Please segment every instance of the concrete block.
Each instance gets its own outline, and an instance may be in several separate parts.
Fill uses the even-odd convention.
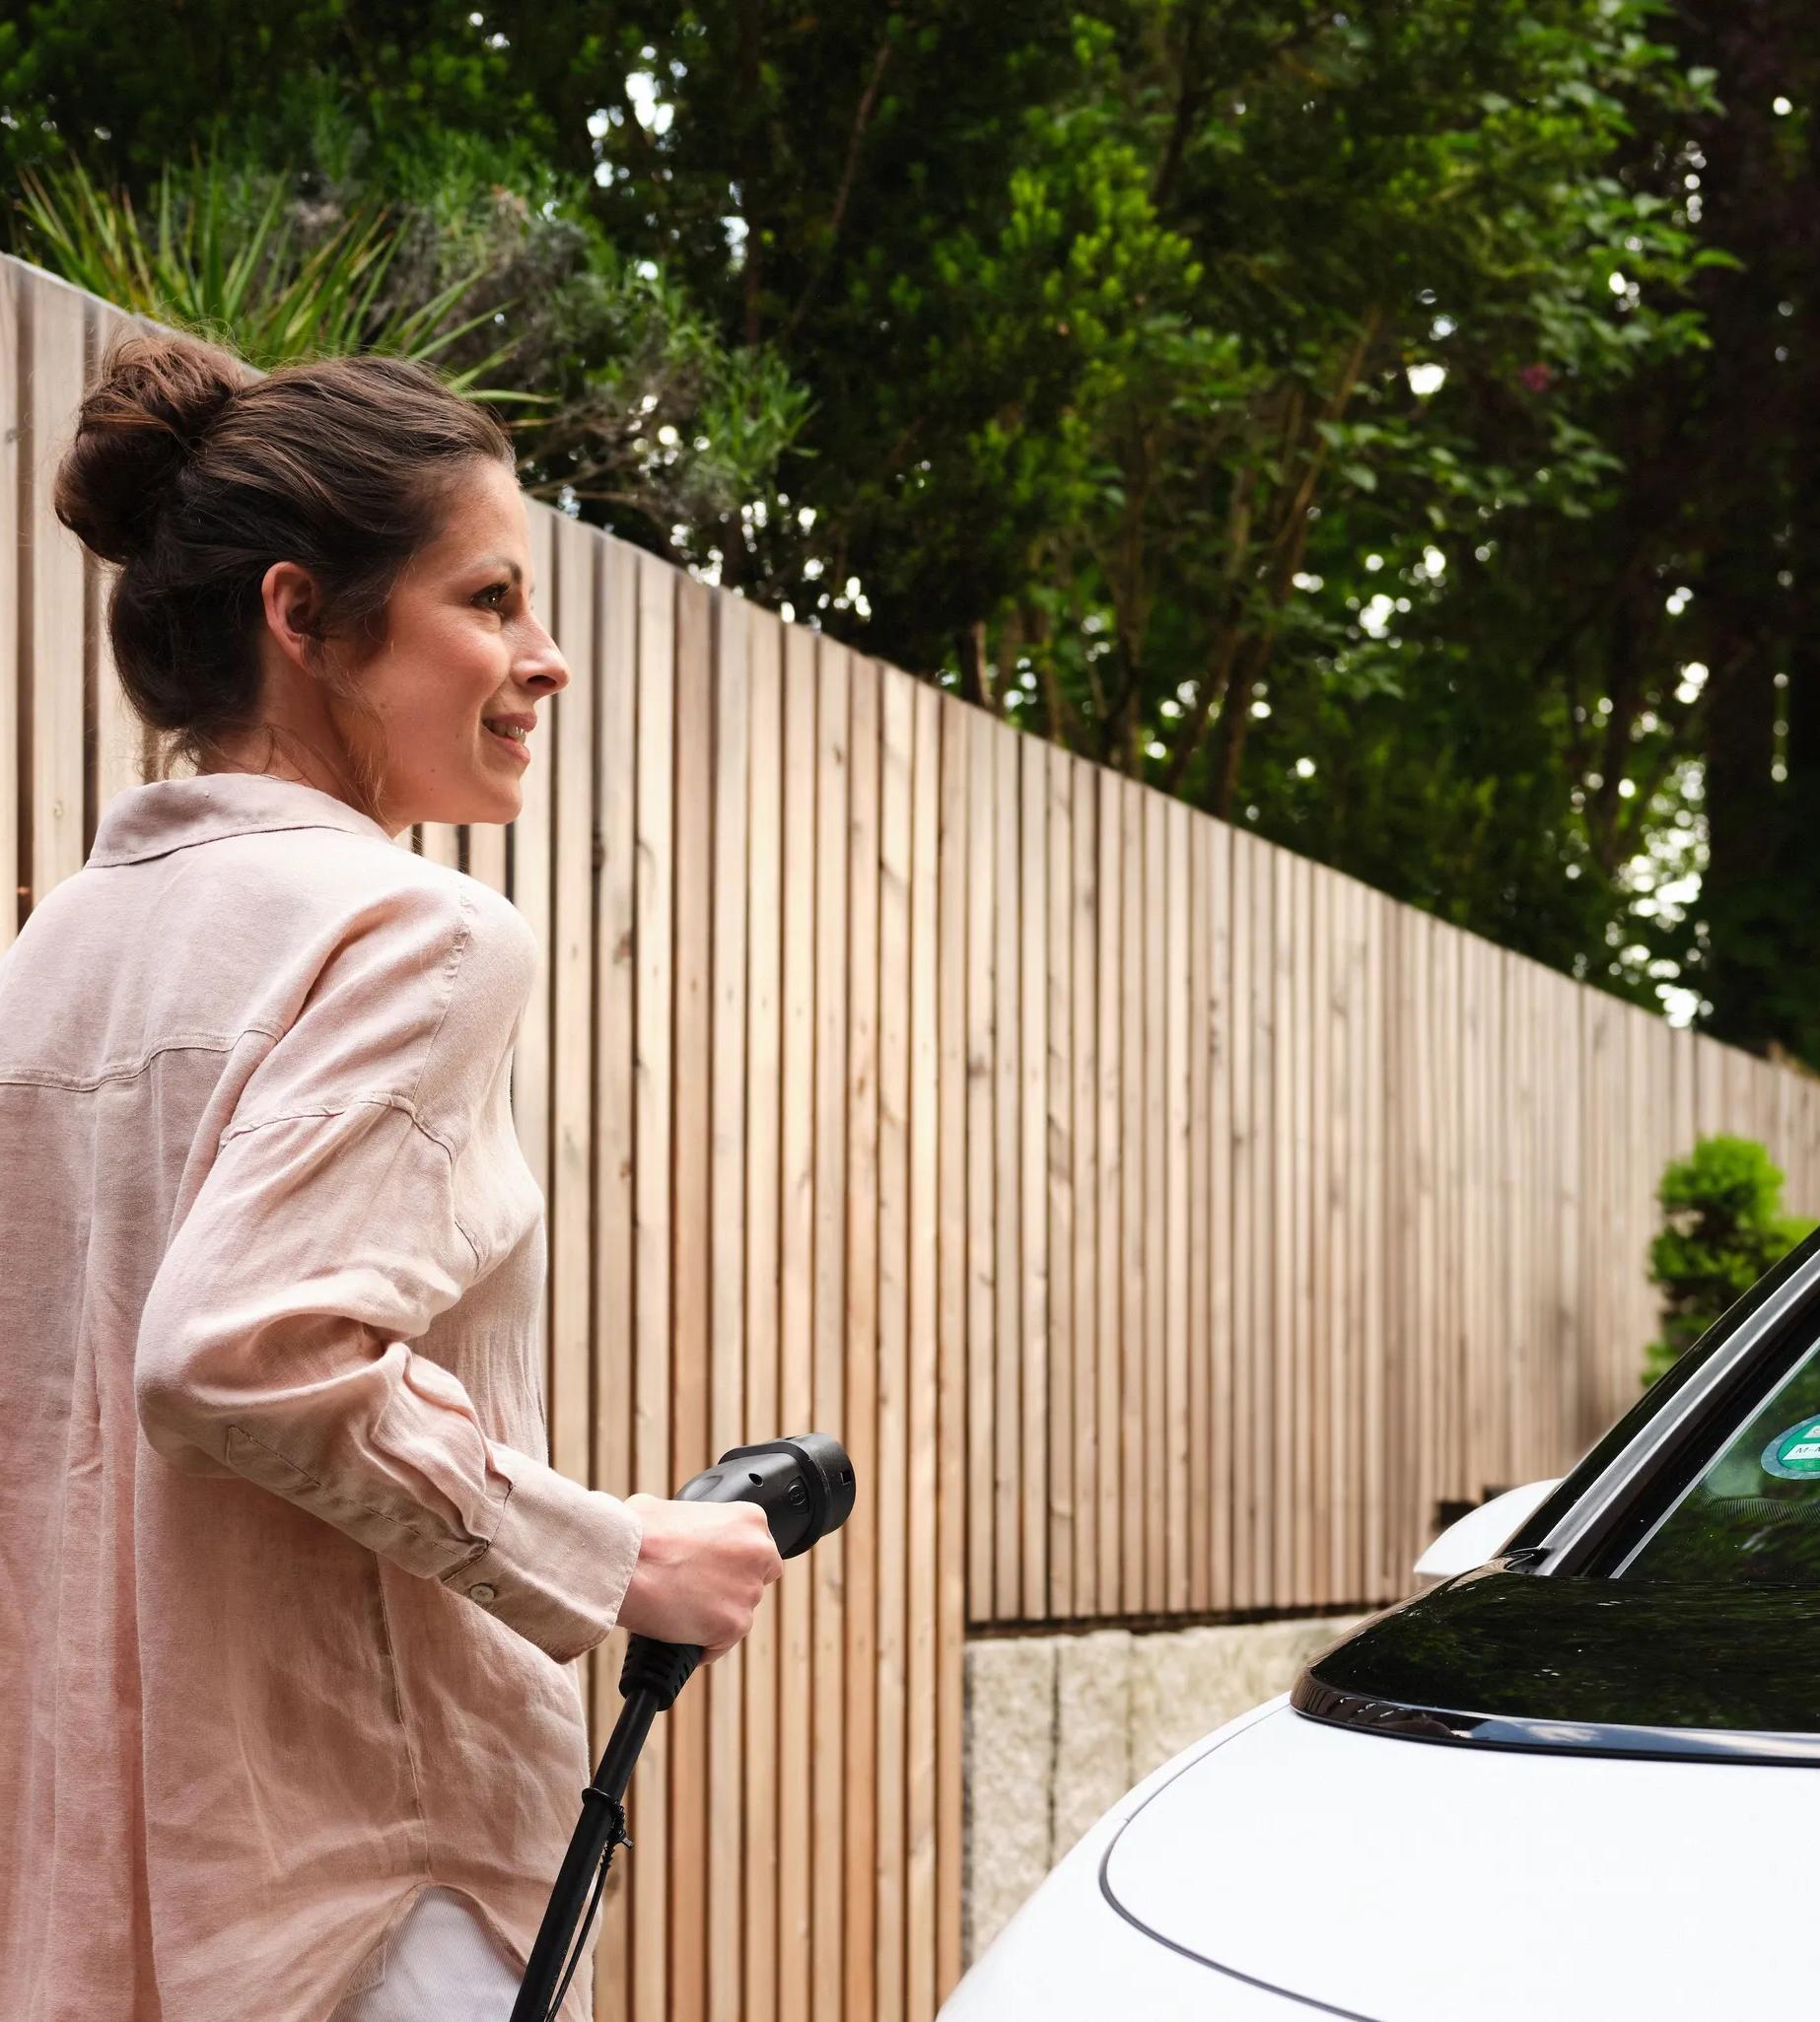
[[[1042,1880],[1051,1864],[1057,1638],[990,1639],[970,1642],[965,1651],[963,1923],[963,1964],[975,1959]]]
[[[1060,1861],[1083,1835],[1130,1786],[1130,1658],[1133,1637],[1126,1631],[1111,1630],[1059,1639],[1057,1657],[1057,1716],[1051,1866]]]
[[[1129,1758],[1132,1780],[1137,1782],[1218,1721],[1208,1716],[1212,1708],[1229,1703],[1235,1692],[1232,1676],[1238,1652],[1219,1630],[1199,1628],[1134,1636],[1132,1648]]]

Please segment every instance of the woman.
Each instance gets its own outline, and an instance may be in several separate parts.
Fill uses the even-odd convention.
[[[0,2009],[10,2022],[505,2022],[590,1773],[575,1660],[618,1624],[719,1656],[742,1638],[780,1563],[759,1510],[593,1492],[547,1467],[536,1323],[546,1259],[541,1201],[510,1114],[510,1059],[538,953],[516,908],[480,882],[394,846],[407,824],[509,822],[520,812],[525,728],[570,672],[533,611],[525,514],[502,432],[422,367],[372,357],[286,368],[250,384],[228,356],[182,339],[131,338],[110,352],[57,477],[57,512],[97,555],[118,564],[109,634],[125,698],[194,771],[126,790],[105,807],[86,866],[43,897],[0,964],[0,1179],[14,1265],[0,1282],[0,1367],[11,1431],[0,1519],[14,1633],[5,1639],[0,1799],[8,1897]],[[589,1973],[578,1970],[561,2013],[582,2022]]]

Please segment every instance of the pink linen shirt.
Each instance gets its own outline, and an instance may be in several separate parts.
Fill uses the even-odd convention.
[[[0,2016],[14,2022],[317,2022],[379,1973],[382,1943],[427,1887],[458,1890],[521,1964],[532,1942],[591,1770],[576,1659],[612,1629],[642,1541],[635,1511],[548,1467],[536,1316],[547,1259],[542,1197],[521,1150],[510,1107],[510,1059],[539,959],[534,934],[509,901],[476,879],[414,856],[333,795],[261,775],[230,773],[143,784],[107,803],[87,865],[45,895],[0,962],[0,1190],[11,1256],[0,1286],[0,1371],[8,1432],[0,1509],[7,1628],[0,1639]],[[561,2012],[584,2022],[586,1965]]]

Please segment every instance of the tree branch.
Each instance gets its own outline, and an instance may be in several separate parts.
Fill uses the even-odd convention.
[[[871,73],[856,109],[841,179],[828,226],[827,239],[821,257],[786,322],[780,343],[787,346],[830,267],[857,172],[861,143],[876,101],[878,89],[892,52],[889,40],[879,43]]]
[[[976,704],[996,715],[999,710],[992,689],[989,659],[986,651],[985,620],[977,619],[956,629],[955,644],[960,666],[959,694],[962,700]]]
[[[1152,208],[1160,215],[1181,165],[1190,128],[1206,98],[1205,81],[1197,75],[1197,42],[1203,20],[1199,12],[1190,16],[1186,38],[1179,57],[1181,87],[1163,155],[1154,179],[1151,195]]]
[[[1350,402],[1382,322],[1382,311],[1374,306],[1365,316],[1317,420],[1307,422],[1299,387],[1286,406],[1286,429],[1299,437],[1300,473],[1270,538],[1272,565],[1267,593],[1271,605],[1280,611],[1305,555],[1311,508],[1330,451],[1318,423],[1336,421]],[[1210,785],[1210,810],[1223,819],[1229,818],[1247,731],[1252,694],[1273,654],[1276,632],[1274,625],[1235,645],[1227,657],[1230,669],[1220,715],[1216,763]],[[1286,439],[1285,465],[1291,452]]]
[[[1257,481],[1256,465],[1247,465],[1235,480],[1228,511],[1227,554],[1223,617],[1211,665],[1201,681],[1192,709],[1173,740],[1159,783],[1165,792],[1175,793],[1201,743],[1215,708],[1226,691],[1238,639],[1241,604],[1238,589],[1243,560],[1250,547],[1251,516]]]

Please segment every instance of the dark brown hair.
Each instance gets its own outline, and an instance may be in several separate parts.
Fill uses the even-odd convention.
[[[112,345],[80,408],[76,436],[56,474],[55,513],[99,558],[121,565],[108,601],[109,634],[120,684],[131,708],[152,730],[168,733],[168,751],[201,770],[226,732],[258,728],[259,666],[254,645],[262,619],[262,578],[271,564],[287,560],[310,570],[321,593],[318,671],[328,689],[357,709],[366,707],[358,685],[325,650],[330,635],[383,644],[386,602],[401,568],[436,536],[448,492],[467,458],[515,459],[505,434],[487,413],[454,393],[428,366],[374,354],[285,365],[259,379],[229,352],[180,335],[126,335]],[[357,786],[374,812],[381,782],[356,762]]]

